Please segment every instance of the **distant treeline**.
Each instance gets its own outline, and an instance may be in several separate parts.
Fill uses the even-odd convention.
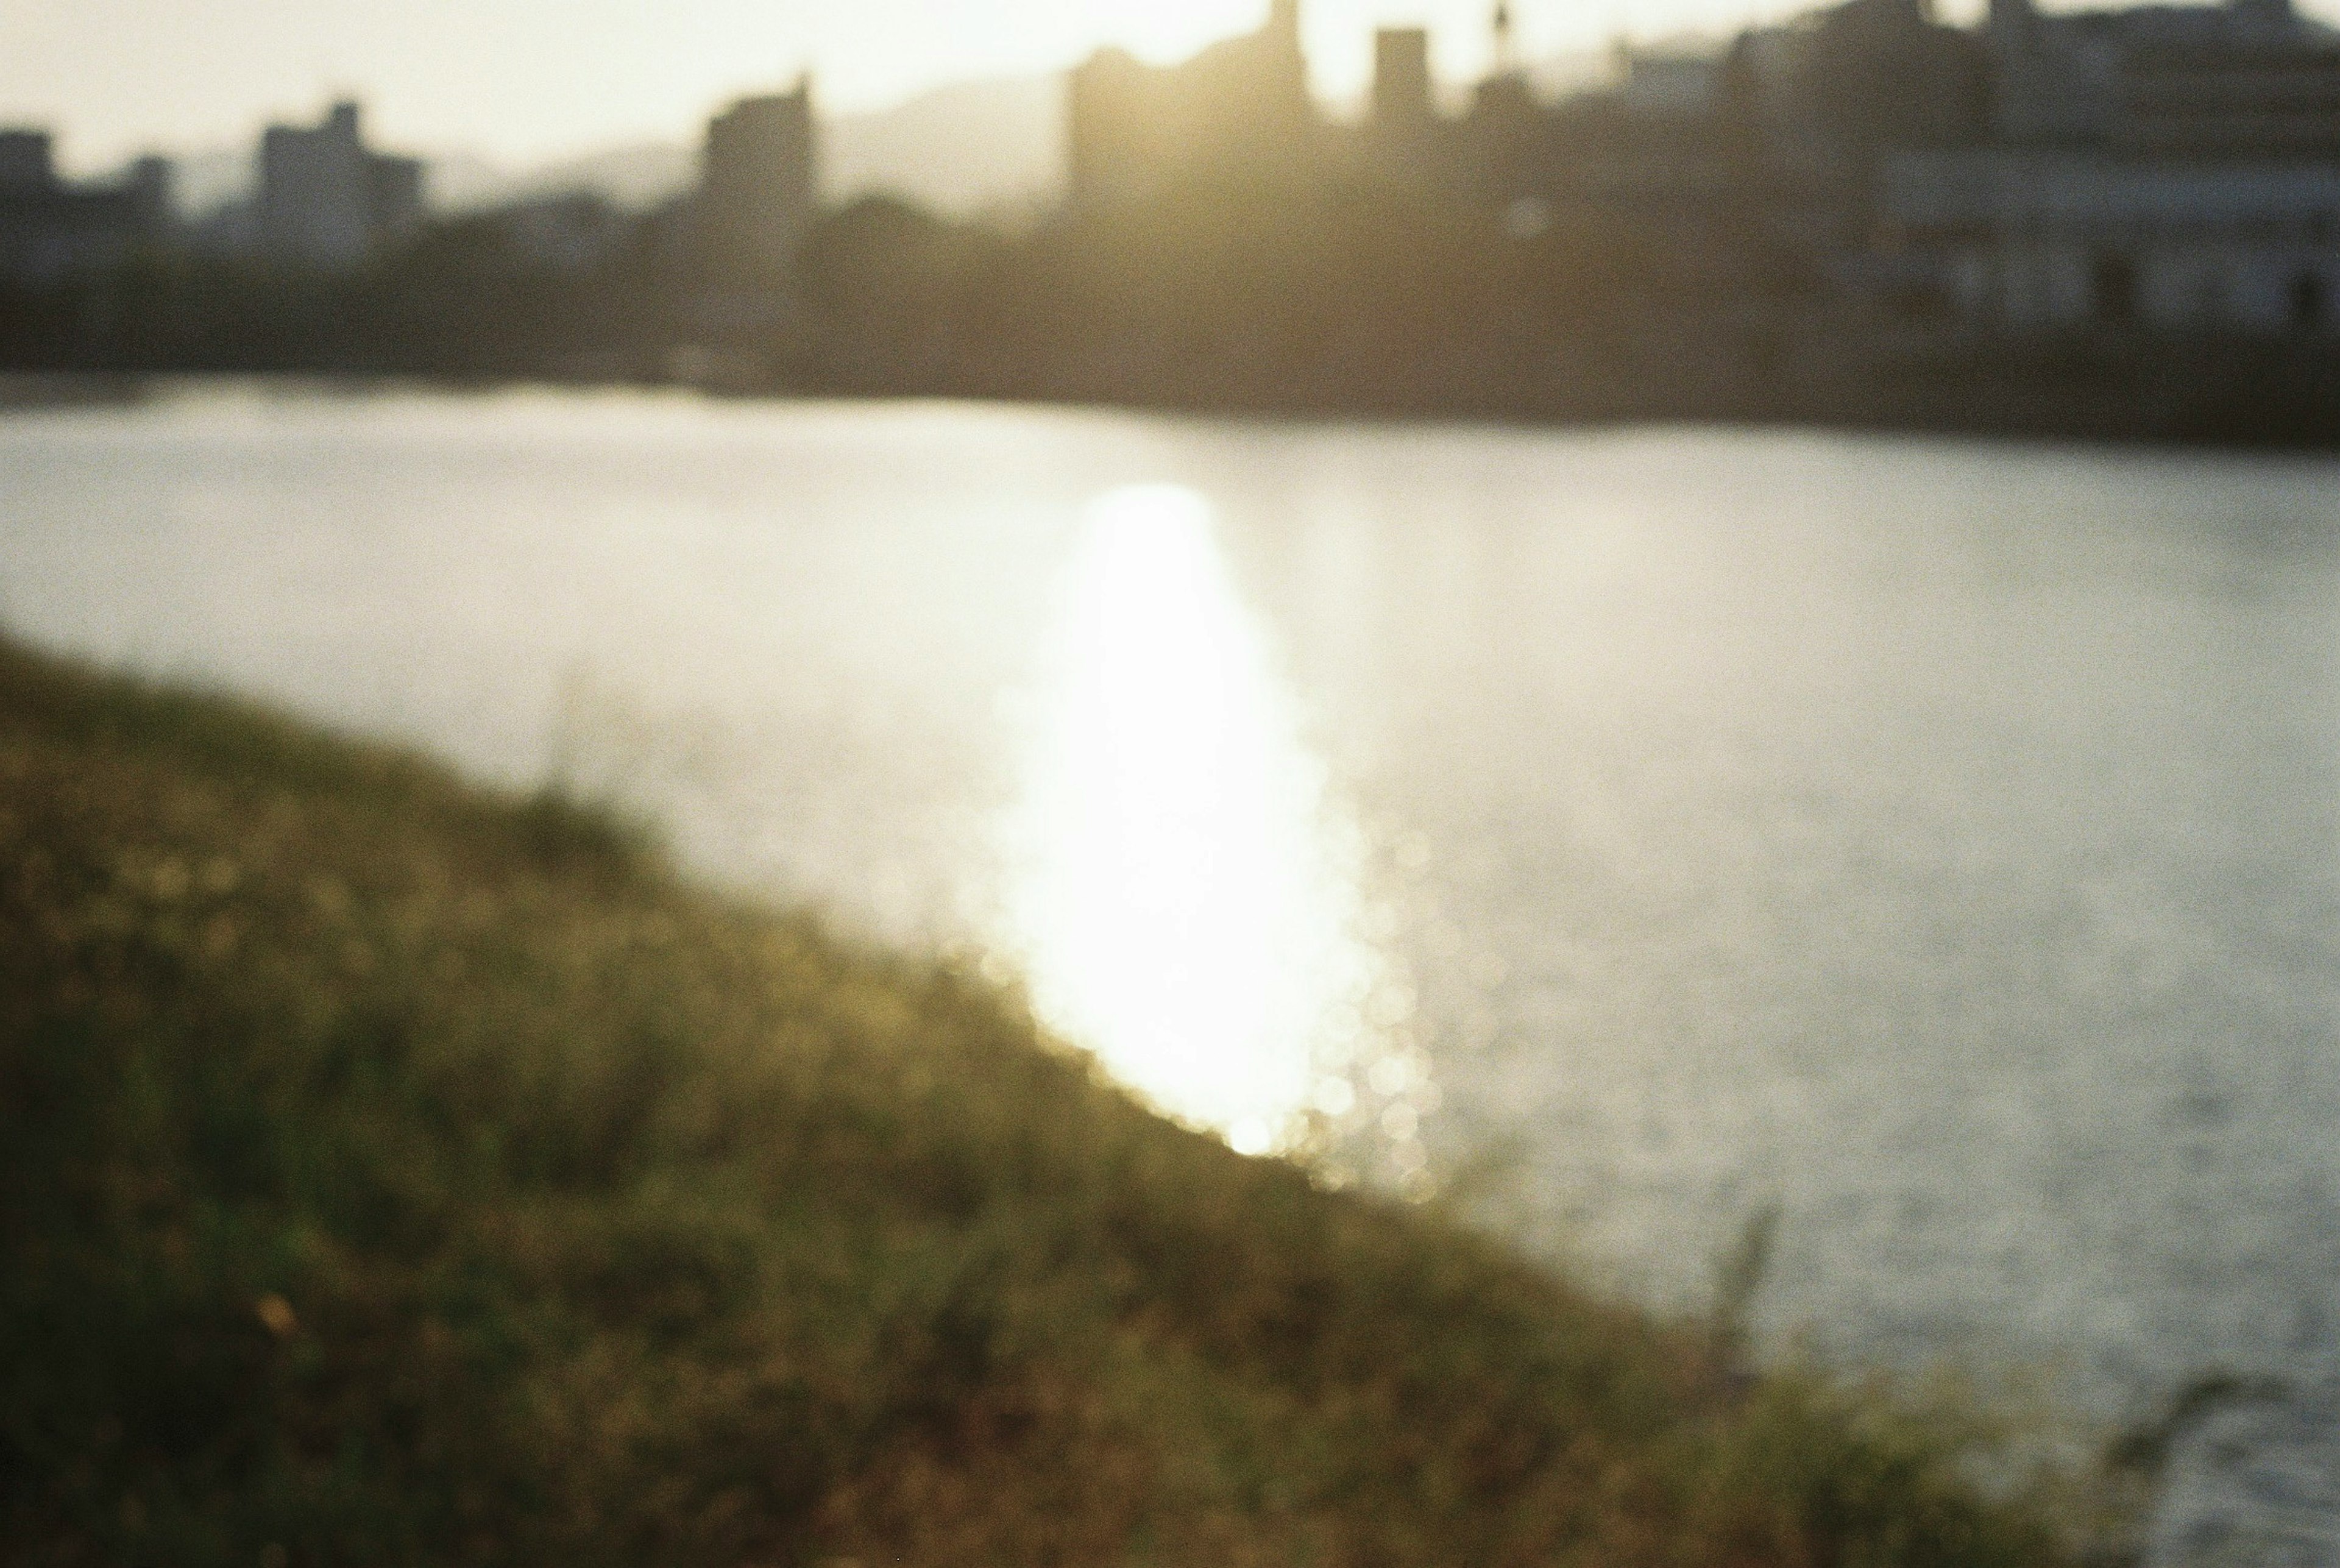
[[[587,255],[546,253],[504,213],[441,218],[350,273],[292,273],[252,259],[167,251],[42,285],[0,285],[0,367],[15,371],[388,374],[592,382],[689,382],[739,392],[972,396],[1219,410],[1576,421],[1688,418],[2303,445],[2340,443],[2340,353],[2313,342],[2176,337],[2130,326],[2012,340],[1944,332],[1922,316],[1853,308],[1749,205],[1705,213],[1699,243],[1609,214],[1507,213],[1398,190],[1294,191],[1266,184],[1197,190],[1125,213],[1063,216],[1024,233],[947,221],[889,198],[865,199],[823,216],[790,279],[716,286],[695,275],[649,220]]]

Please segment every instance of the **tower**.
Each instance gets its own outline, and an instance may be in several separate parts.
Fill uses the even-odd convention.
[[[817,211],[818,151],[810,80],[807,75],[790,94],[751,97],[735,103],[709,123],[703,155],[699,205],[702,241],[714,273],[727,281],[753,284],[778,281],[788,273]]]
[[[1267,30],[1252,40],[1233,42],[1248,59],[1249,82],[1238,91],[1251,102],[1237,109],[1231,99],[1227,106],[1253,124],[1244,134],[1263,139],[1258,152],[1290,169],[1309,160],[1314,130],[1306,61],[1301,35],[1301,0],[1273,0]]]
[[[1372,89],[1372,122],[1387,130],[1410,130],[1432,120],[1433,114],[1428,34],[1423,28],[1383,28],[1375,34],[1375,65]]]
[[[1509,0],[1497,0],[1492,23],[1494,55],[1493,67],[1495,74],[1507,75],[1514,72],[1517,67],[1513,14]]]
[[[1381,28],[1375,35],[1374,67],[1367,126],[1372,173],[1376,181],[1395,187],[1420,187],[1430,179],[1440,130],[1430,65],[1429,35],[1423,28]]]

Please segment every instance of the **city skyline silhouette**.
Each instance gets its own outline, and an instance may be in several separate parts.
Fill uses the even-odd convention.
[[[4,0],[0,21],[11,45],[0,57],[0,123],[55,125],[64,167],[85,176],[155,149],[181,154],[243,144],[262,123],[307,114],[336,97],[362,98],[386,139],[438,154],[461,152],[507,163],[539,163],[622,144],[691,137],[709,105],[811,70],[825,114],[865,114],[896,107],[937,89],[973,82],[1060,74],[1101,47],[1123,47],[1152,64],[1167,64],[1260,25],[1265,0],[1201,0],[1172,9],[1127,0],[878,0],[848,8],[817,0],[705,7],[683,22],[628,0],[605,0],[581,12],[544,0],[422,1],[411,6],[303,6],[288,0],[231,0],[194,11],[145,0]],[[1360,104],[1371,80],[1375,28],[1422,25],[1431,32],[1433,68],[1448,89],[1464,90],[1492,65],[1489,0],[1310,0],[1303,24],[1313,93],[1335,109]],[[1587,59],[1614,38],[1726,37],[1743,25],[1794,15],[1791,0],[1529,0],[1513,7],[1521,56],[1529,63]],[[1979,4],[1942,5],[1945,20],[1970,21]]]

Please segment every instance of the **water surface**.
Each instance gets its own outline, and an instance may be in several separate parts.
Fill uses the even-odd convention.
[[[2228,1416],[2192,1449],[2163,1540],[2334,1561],[2340,1320],[2340,464],[1789,433],[1274,426],[953,406],[727,405],[641,394],[321,397],[233,391],[0,421],[0,607],[41,642],[262,693],[350,727],[411,738],[502,779],[564,779],[655,805],[699,863],[901,940],[968,945],[1155,1101],[1253,1148],[1335,1126],[1378,1180],[1486,1166],[1511,1221],[1660,1303],[1695,1302],[1717,1249],[1765,1205],[1786,1216],[1765,1325],[1850,1362],[2051,1367],[2091,1409],[2133,1413],[2210,1365],[2285,1377],[2298,1398]]]

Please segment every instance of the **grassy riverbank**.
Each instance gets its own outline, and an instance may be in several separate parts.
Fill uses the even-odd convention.
[[[2014,1564],[2060,1560],[2047,1523],[1970,1491],[1954,1434],[1799,1378],[1734,1377],[1715,1335],[1600,1303],[1424,1212],[1318,1190],[1290,1166],[1247,1160],[1142,1113],[981,985],[699,892],[590,812],[482,797],[417,758],[337,742],[236,705],[144,690],[0,648],[0,1563],[35,1564]]]

